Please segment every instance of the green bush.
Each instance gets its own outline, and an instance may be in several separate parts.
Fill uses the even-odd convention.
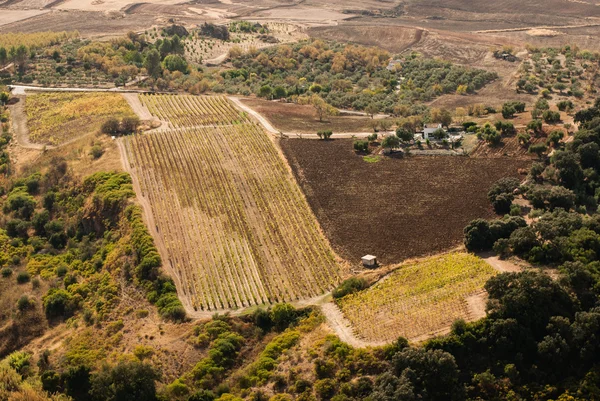
[[[19,273],[18,272],[16,280],[18,284],[24,284],[29,282],[30,280],[30,276],[28,272],[24,271]]]
[[[354,149],[359,152],[365,152],[365,153],[369,151],[369,142],[364,140],[355,140],[353,144]]]
[[[1,276],[5,278],[6,278],[12,275],[13,271],[11,268],[7,267],[6,267],[1,270]]]
[[[368,282],[363,278],[353,277],[343,281],[338,287],[333,290],[332,294],[333,298],[338,299],[342,298],[347,295],[360,291],[368,287]]]
[[[331,130],[320,130],[322,131],[318,131],[317,134],[320,139],[326,140],[330,139],[330,138],[332,135],[333,134]]]

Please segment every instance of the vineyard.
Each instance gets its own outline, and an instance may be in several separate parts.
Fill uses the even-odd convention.
[[[27,116],[27,124],[32,142],[54,145],[59,145],[89,133],[96,133],[108,117],[122,118],[135,115],[121,94],[99,93],[51,92],[28,95],[25,100],[25,109]]]
[[[151,113],[161,120],[167,123],[168,128],[199,127],[239,124],[250,122],[246,113],[237,109],[224,97],[204,97],[188,95],[140,95],[141,103],[148,108]]]
[[[143,100],[159,118],[169,118],[176,130],[154,132],[125,138],[124,146],[133,176],[139,182],[141,198],[147,200],[166,253],[163,257],[175,276],[182,300],[190,310],[205,311],[242,308],[254,305],[310,298],[325,293],[337,284],[344,273],[323,235],[307,203],[284,161],[264,131],[257,125],[245,118],[223,97],[151,96]],[[202,123],[216,126],[202,127]]]
[[[372,341],[391,341],[401,336],[412,339],[435,332],[449,326],[458,318],[469,319],[470,312],[465,298],[481,291],[485,282],[496,273],[486,262],[470,254],[452,253],[445,255],[432,257],[425,260],[404,266],[374,286],[364,291],[346,296],[339,303],[344,314],[352,323],[358,335]]]

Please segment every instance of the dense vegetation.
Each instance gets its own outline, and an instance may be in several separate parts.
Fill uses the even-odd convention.
[[[440,60],[426,59],[415,53],[390,63],[391,55],[386,51],[375,48],[315,40],[310,42],[302,42],[292,45],[286,45],[231,55],[230,60],[235,69],[225,71],[221,73],[224,83],[212,89],[245,94],[254,93],[265,98],[289,98],[310,94],[318,94],[334,107],[364,110],[371,114],[379,111],[392,114],[401,105],[409,106],[418,101],[427,101],[446,93],[471,94],[498,76],[493,73],[464,67]]]

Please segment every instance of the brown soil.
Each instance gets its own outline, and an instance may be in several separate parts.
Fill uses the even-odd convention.
[[[352,140],[315,141],[294,139],[280,141],[284,152],[311,205],[335,250],[343,257],[356,264],[364,254],[375,254],[380,262],[385,264],[398,262],[408,258],[432,254],[457,246],[462,242],[463,228],[472,218],[493,218],[493,212],[486,196],[488,188],[498,179],[508,176],[518,176],[518,169],[527,168],[532,161],[503,158],[472,158],[455,156],[398,158],[388,157],[377,163],[367,163],[352,151]]]
[[[483,141],[480,141],[471,154],[472,157],[483,157],[490,158],[507,157],[534,160],[536,156],[528,153],[528,149],[520,145],[516,136],[503,138],[500,146],[491,147]],[[542,136],[537,138],[532,137],[529,144],[544,144],[547,138]]]
[[[242,102],[265,117],[275,128],[287,134],[301,133],[302,134],[313,134],[320,130],[331,129],[334,133],[342,133],[373,132],[371,124],[373,120],[369,117],[363,116],[344,115],[325,117],[321,123],[316,116],[312,106],[262,100],[260,99],[249,98],[247,99],[241,99]]]

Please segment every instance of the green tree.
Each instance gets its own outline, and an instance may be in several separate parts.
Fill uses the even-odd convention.
[[[179,71],[183,73],[188,73],[188,64],[186,60],[182,57],[178,55],[171,54],[164,58],[163,63],[163,68],[164,68],[172,72],[175,71]]]
[[[528,152],[534,154],[535,154],[541,159],[543,154],[546,153],[547,149],[548,149],[546,145],[542,144],[533,144],[529,146]]]
[[[260,87],[258,94],[259,97],[268,98],[266,99],[271,99],[273,90],[272,90],[271,86],[267,85],[264,85]]]
[[[141,401],[156,401],[156,387],[155,383],[159,378],[159,374],[151,365],[137,361],[123,361],[112,367],[104,365],[99,372],[95,373],[91,376],[91,381],[90,398],[94,401],[128,401],[132,400]]]
[[[162,74],[161,59],[160,55],[156,49],[151,49],[146,55],[144,62],[144,68],[146,68],[148,74],[154,79],[158,79]]]
[[[400,140],[397,136],[393,135],[387,135],[383,140],[381,144],[383,148],[388,149],[389,149],[390,153],[393,153],[393,150],[398,148],[399,146],[400,148]]]
[[[404,128],[400,127],[396,129],[396,135],[403,143],[407,143],[411,142],[414,138],[414,134],[410,131]]]

